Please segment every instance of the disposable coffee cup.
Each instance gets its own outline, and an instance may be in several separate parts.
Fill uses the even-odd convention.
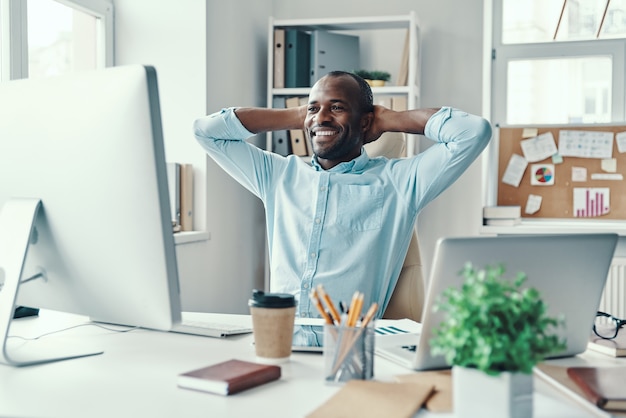
[[[252,317],[254,344],[257,361],[264,363],[277,364],[289,361],[291,351],[293,336],[296,305],[296,301],[294,295],[283,293],[265,293],[259,290],[254,290],[252,297],[249,301],[250,312]]]

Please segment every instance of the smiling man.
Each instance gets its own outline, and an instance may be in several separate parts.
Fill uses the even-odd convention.
[[[263,201],[265,207],[271,270],[271,291],[294,294],[299,301],[297,312],[300,317],[318,317],[318,312],[307,294],[320,283],[335,301],[349,301],[356,290],[364,293],[364,308],[376,301],[379,306],[377,317],[382,315],[394,290],[420,210],[453,183],[470,165],[487,145],[491,137],[491,125],[484,119],[453,108],[417,109],[399,112],[373,105],[372,91],[363,79],[350,73],[338,71],[325,75],[311,88],[308,105],[289,109],[230,108],[196,120],[194,126],[195,136],[205,150],[226,172]],[[310,164],[294,155],[286,157],[259,149],[244,140],[255,134],[284,129],[304,129],[315,153]],[[379,138],[385,132],[402,132],[424,135],[436,143],[418,155],[400,159],[370,158],[362,146]]]

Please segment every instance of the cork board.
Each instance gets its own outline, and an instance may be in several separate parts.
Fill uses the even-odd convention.
[[[599,220],[626,220],[626,152],[619,153],[616,136],[623,142],[626,130],[626,125],[587,125],[581,126],[524,128],[520,127],[499,127],[498,160],[497,205],[521,205],[523,218],[549,218]],[[511,170],[507,170],[513,153],[523,158],[522,142],[548,132],[552,134],[556,147],[560,152],[559,141],[564,144],[571,144],[569,134],[574,136],[589,137],[598,135],[592,132],[601,132],[612,133],[612,151],[610,158],[614,159],[615,171],[605,169],[613,164],[610,159],[603,163],[604,157],[596,158],[597,154],[591,153],[592,158],[577,156],[551,156],[539,161],[528,162],[518,186],[508,184],[503,180],[506,173],[509,184]],[[541,204],[538,211],[528,214],[525,210],[530,195],[541,196]],[[589,209],[590,202],[594,205],[605,200],[609,200],[609,204],[595,211]],[[623,180],[592,179],[592,174],[617,178],[621,175]],[[586,199],[587,211],[581,211],[581,198]],[[605,141],[604,152],[610,152],[610,144]],[[583,147],[588,146],[589,142],[583,142]],[[532,131],[532,135],[528,135],[528,129]],[[586,177],[581,176],[586,170]],[[541,138],[550,137],[545,135]]]

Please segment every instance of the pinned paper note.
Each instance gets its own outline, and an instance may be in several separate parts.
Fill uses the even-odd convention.
[[[538,129],[536,128],[524,128],[522,132],[522,138],[529,138],[537,136],[538,132]]]
[[[613,132],[589,131],[583,131],[561,130],[559,134],[559,152],[562,156],[567,157],[594,158],[611,158],[613,147]]]
[[[620,173],[592,173],[591,175],[591,179],[594,180],[616,180],[620,181],[623,180],[623,175]]]
[[[616,133],[615,137],[618,151],[619,153],[623,153],[626,152],[626,131],[624,132]]]
[[[606,172],[613,173],[617,172],[617,161],[614,157],[609,159],[605,159],[601,160],[601,169]]]
[[[529,194],[525,208],[525,213],[529,214],[533,214],[537,212],[538,212],[541,207],[542,200],[542,196],[538,195]]]
[[[525,159],[529,162],[537,162],[550,157],[558,152],[553,136],[551,132],[547,132],[532,138],[520,141],[520,143]]]
[[[554,185],[555,179],[555,174],[554,165],[550,164],[532,164],[531,167],[531,185],[536,186],[550,186]]]
[[[571,178],[573,182],[586,182],[587,180],[587,169],[584,167],[572,167],[572,171]]]
[[[610,210],[610,188],[573,188],[573,211],[574,217],[596,217],[608,214]]]
[[[518,188],[522,178],[528,164],[527,160],[523,157],[517,154],[512,154],[502,178],[503,183],[511,185]]]
[[[557,153],[553,155],[552,156],[552,163],[555,164],[559,164],[563,163],[563,159],[561,155]]]

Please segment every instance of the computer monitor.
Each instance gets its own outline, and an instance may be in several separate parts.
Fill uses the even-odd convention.
[[[16,365],[26,365],[99,353],[100,350],[72,353],[72,347],[64,347],[58,356],[45,348],[12,350],[11,338],[7,338],[15,306],[21,305],[86,315],[94,321],[168,331],[181,315],[175,248],[170,213],[167,176],[156,73],[153,67],[132,65],[41,79],[27,79],[0,83],[0,311],[1,363]]]

